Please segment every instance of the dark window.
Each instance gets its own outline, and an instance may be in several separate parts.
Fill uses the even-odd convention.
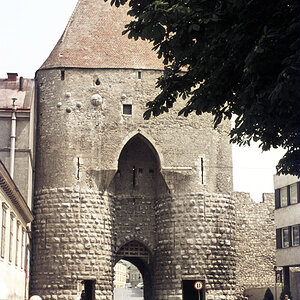
[[[298,182],[275,190],[275,209],[295,204],[300,203],[300,182]]]
[[[276,229],[276,248],[278,249],[282,248],[282,242],[281,229]]]
[[[142,75],[141,71],[138,71],[138,79],[141,79]]]
[[[294,204],[298,203],[298,187],[297,183],[293,183],[295,184],[290,185],[290,204]]]
[[[94,300],[95,298],[95,280],[84,280],[84,290],[85,298],[82,299],[86,300]]]
[[[283,228],[281,229],[282,243],[282,248],[286,248],[289,247],[289,232],[288,227]]]
[[[299,225],[293,225],[295,226],[291,226],[291,232],[292,242],[292,246],[299,246]]]
[[[65,80],[65,71],[63,70],[61,70],[61,80]]]
[[[200,280],[183,280],[182,282],[182,286],[183,300],[197,300],[202,299],[200,300],[205,300],[205,284],[203,280],[201,280],[203,287],[201,290],[197,290],[195,287],[195,283]]]
[[[123,114],[126,115],[132,115],[132,105],[130,104],[123,104]]]
[[[288,205],[288,191],[287,187],[282,187],[284,188],[280,188],[280,207],[284,207]]]
[[[96,85],[100,85],[100,80],[97,78],[95,82]]]
[[[281,208],[280,207],[280,189],[276,189],[275,192],[275,209]]]

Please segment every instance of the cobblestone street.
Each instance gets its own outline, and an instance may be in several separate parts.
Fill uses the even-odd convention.
[[[135,288],[115,288],[114,291],[114,300],[144,300],[143,295],[143,289]]]

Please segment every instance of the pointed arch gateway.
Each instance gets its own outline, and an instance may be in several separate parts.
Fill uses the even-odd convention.
[[[121,151],[118,160],[118,169],[112,183],[111,187],[116,195],[139,196],[150,197],[166,191],[166,187],[160,172],[161,164],[159,156],[153,144],[145,137],[142,134],[138,133],[131,138],[124,146]]]
[[[123,147],[118,158],[118,170],[114,177],[110,187],[111,191],[114,195],[114,225],[113,227],[115,239],[116,250],[114,254],[116,263],[121,259],[125,259],[136,266],[142,275],[144,284],[144,300],[153,300],[153,278],[155,278],[154,269],[155,258],[152,251],[155,247],[156,235],[156,214],[157,206],[160,202],[168,193],[168,189],[162,176],[160,170],[160,160],[157,152],[152,143],[146,138],[142,134],[138,133],[131,138]],[[146,245],[150,246],[151,252],[149,249]]]

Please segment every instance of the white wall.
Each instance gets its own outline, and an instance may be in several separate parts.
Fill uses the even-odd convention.
[[[0,188],[0,224],[1,228],[0,233],[2,236],[2,225],[3,209],[6,208],[6,222],[5,239],[4,243],[5,247],[4,257],[0,256],[0,300],[12,300],[27,299],[26,293],[27,295],[28,287],[28,280],[26,280],[25,260],[26,258],[26,244],[28,240],[26,230],[26,224],[22,218],[14,208],[9,199],[5,196],[4,192]],[[11,261],[9,261],[10,232],[10,231],[11,213],[13,213],[13,229],[12,244]],[[16,237],[17,227],[17,223],[19,223],[19,229],[18,250],[17,263],[16,260],[16,249],[17,241]],[[3,241],[2,237],[1,235],[0,246]],[[22,234],[23,236],[23,248],[22,245]]]

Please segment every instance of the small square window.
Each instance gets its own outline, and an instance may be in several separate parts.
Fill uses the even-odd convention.
[[[123,104],[123,114],[126,115],[132,115],[132,105],[130,104]]]
[[[298,202],[297,195],[297,183],[290,185],[290,204],[296,204]]]
[[[291,227],[292,231],[292,246],[299,246],[299,226],[297,225],[295,225]]]
[[[287,201],[287,187],[284,187],[280,189],[280,207],[284,207],[287,206],[288,202]]]

